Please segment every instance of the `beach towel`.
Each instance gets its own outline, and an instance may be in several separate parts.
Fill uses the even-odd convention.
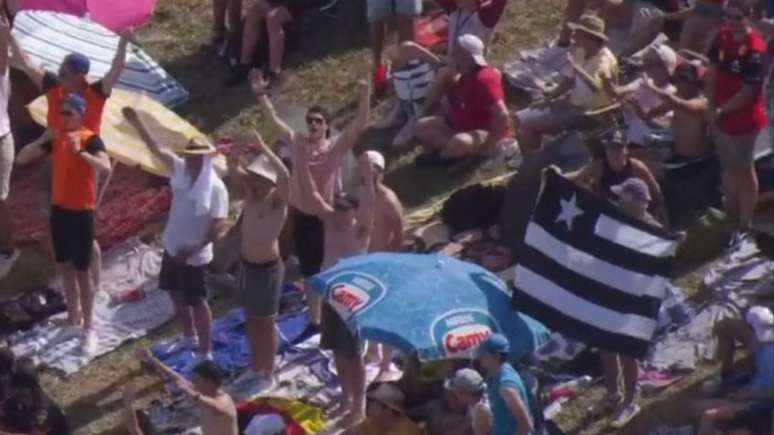
[[[168,293],[158,289],[156,279],[161,261],[161,249],[144,244],[136,238],[116,247],[104,255],[102,275],[103,291],[98,292],[95,299],[94,316],[95,345],[92,353],[85,353],[78,338],[63,334],[64,330],[51,324],[41,325],[30,330],[10,336],[11,348],[18,357],[26,356],[31,358],[37,363],[52,369],[60,370],[66,375],[75,373],[94,359],[115,349],[127,340],[143,337],[150,331],[159,327],[172,318],[174,309]],[[120,290],[141,288],[146,294],[145,298],[137,302],[114,306],[110,305],[110,295]],[[54,317],[65,319],[64,313]],[[60,286],[54,282],[53,287]]]
[[[64,57],[71,52],[79,52],[87,56],[92,62],[88,80],[95,81],[102,78],[110,68],[118,44],[119,38],[114,32],[91,20],[64,13],[30,10],[19,12],[15,17],[12,33],[21,47],[27,54],[33,63],[49,71],[56,72]],[[189,95],[186,89],[145,52],[134,45],[130,45],[127,55],[125,68],[118,80],[116,87],[145,93],[166,106],[171,107],[179,106],[187,100]]]
[[[308,404],[303,401],[277,397],[265,397],[243,402],[237,404],[237,410],[240,423],[244,421],[249,422],[251,417],[258,415],[275,414],[281,416],[285,423],[286,428],[283,434],[288,435],[295,435],[312,434],[317,433],[325,427],[325,421],[323,417],[322,409],[316,406]],[[247,425],[240,424],[240,429]]]

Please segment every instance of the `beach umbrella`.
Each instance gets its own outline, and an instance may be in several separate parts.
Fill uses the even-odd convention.
[[[510,339],[512,350],[510,357],[518,359],[547,341],[549,333],[543,325],[528,316],[517,313],[511,307],[511,292],[501,279],[480,266],[439,254],[417,254],[375,253],[342,260],[334,267],[309,279],[309,283],[333,308],[359,337],[390,345],[407,352],[415,351],[422,361],[473,357],[476,347],[493,333],[503,333]]]
[[[159,143],[176,151],[182,150],[191,138],[205,136],[197,128],[160,103],[146,95],[121,89],[114,89],[104,108],[100,135],[105,143],[109,155],[119,162],[129,166],[138,166],[147,172],[161,176],[169,176],[164,165],[151,154],[133,127],[127,123],[122,113],[122,107],[134,107],[140,118]],[[45,96],[41,96],[27,106],[32,118],[41,125],[46,126],[48,108]],[[213,162],[219,173],[225,173],[226,169],[225,157],[218,155]]]
[[[72,52],[80,52],[91,60],[91,66],[88,77],[91,82],[103,78],[110,68],[116,52],[120,38],[116,33],[91,20],[64,13],[45,11],[22,11],[15,16],[12,33],[33,64],[48,71],[57,72],[63,59]],[[188,92],[180,83],[171,76],[152,58],[136,45],[130,44],[127,51],[125,68],[117,80],[116,87],[145,93],[169,107],[175,107],[188,100]]]
[[[120,32],[131,27],[139,27],[147,23],[151,17],[156,0],[24,0],[21,5],[20,10],[40,10],[66,13],[80,17],[88,16],[92,20],[115,32]]]

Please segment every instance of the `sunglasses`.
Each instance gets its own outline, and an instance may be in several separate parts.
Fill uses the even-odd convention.
[[[316,117],[307,117],[305,122],[309,125],[321,125],[326,122],[324,118]]]

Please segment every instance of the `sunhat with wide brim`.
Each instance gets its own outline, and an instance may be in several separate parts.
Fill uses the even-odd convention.
[[[581,31],[591,35],[604,41],[608,41],[608,38],[605,33],[605,23],[601,18],[595,15],[585,14],[579,18],[577,22],[567,24],[569,28],[576,31]]]
[[[181,154],[194,155],[209,155],[217,153],[217,148],[213,145],[207,141],[202,138],[192,138],[180,152]]]

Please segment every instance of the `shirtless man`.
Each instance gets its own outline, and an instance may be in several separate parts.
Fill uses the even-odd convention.
[[[344,157],[354,146],[358,137],[368,123],[371,89],[366,81],[357,82],[361,93],[360,105],[356,116],[342,133],[332,136],[330,130],[330,118],[326,110],[318,106],[311,107],[307,113],[306,119],[308,131],[306,135],[294,132],[284,121],[279,118],[267,94],[266,88],[268,84],[258,70],[253,72],[251,79],[252,88],[260,104],[277,131],[279,139],[290,146],[292,168],[298,168],[301,164],[293,157],[300,148],[308,149],[310,158],[308,162],[316,188],[327,203],[333,203],[334,193],[341,190],[341,169]],[[319,273],[323,264],[324,248],[324,225],[308,202],[297,194],[299,183],[299,171],[292,171],[291,176],[291,204],[295,210],[295,225],[294,229],[295,249],[299,260],[302,276],[308,277]],[[307,303],[309,308],[310,326],[301,334],[300,341],[318,332],[321,319],[322,298],[312,292],[307,292]]]
[[[341,259],[368,252],[374,227],[375,213],[375,193],[373,168],[364,155],[359,160],[361,174],[365,182],[361,202],[344,192],[337,194],[332,202],[326,201],[316,187],[310,170],[310,147],[297,147],[295,159],[298,163],[296,169],[300,188],[299,192],[306,204],[324,222],[325,234],[323,270],[333,266]],[[349,330],[343,320],[329,304],[324,304],[321,311],[322,327],[320,347],[332,351],[342,391],[342,400],[339,410],[344,416],[338,425],[342,429],[348,428],[363,420],[365,413],[366,376],[361,343]]]
[[[217,364],[211,361],[203,361],[193,368],[193,377],[191,382],[166,366],[157,359],[146,349],[138,349],[137,354],[139,359],[149,364],[160,373],[160,375],[169,379],[186,395],[193,398],[198,404],[200,411],[200,418],[202,435],[238,435],[237,414],[235,405],[231,397],[221,389],[223,375]]]
[[[707,128],[707,118],[708,102],[702,91],[702,82],[699,76],[697,66],[687,62],[677,67],[673,78],[676,90],[669,91],[655,87],[650,80],[645,80],[644,84],[663,99],[663,104],[649,112],[648,116],[656,117],[668,111],[673,111],[671,127],[674,136],[673,161],[688,161],[700,159],[706,156],[708,151]]]
[[[245,200],[241,223],[241,264],[238,282],[240,302],[246,312],[246,331],[252,355],[252,370],[247,371],[242,377],[257,377],[260,391],[271,386],[274,369],[274,357],[279,343],[274,318],[279,311],[281,291],[284,279],[284,265],[280,257],[278,238],[286,220],[289,197],[289,173],[280,159],[265,143],[260,135],[255,131],[258,146],[261,153],[247,168],[240,165],[238,151],[229,155],[229,172],[243,190]]]
[[[404,224],[403,207],[397,195],[383,183],[385,167],[385,160],[382,154],[376,151],[371,150],[364,153],[365,158],[369,163],[374,174],[375,204],[376,209],[374,227],[368,252],[397,252],[402,248],[404,240]],[[381,346],[381,352],[377,343],[370,342],[366,359],[367,363],[380,361],[378,380],[390,371],[393,350],[386,346]],[[360,196],[365,196],[362,190]]]

